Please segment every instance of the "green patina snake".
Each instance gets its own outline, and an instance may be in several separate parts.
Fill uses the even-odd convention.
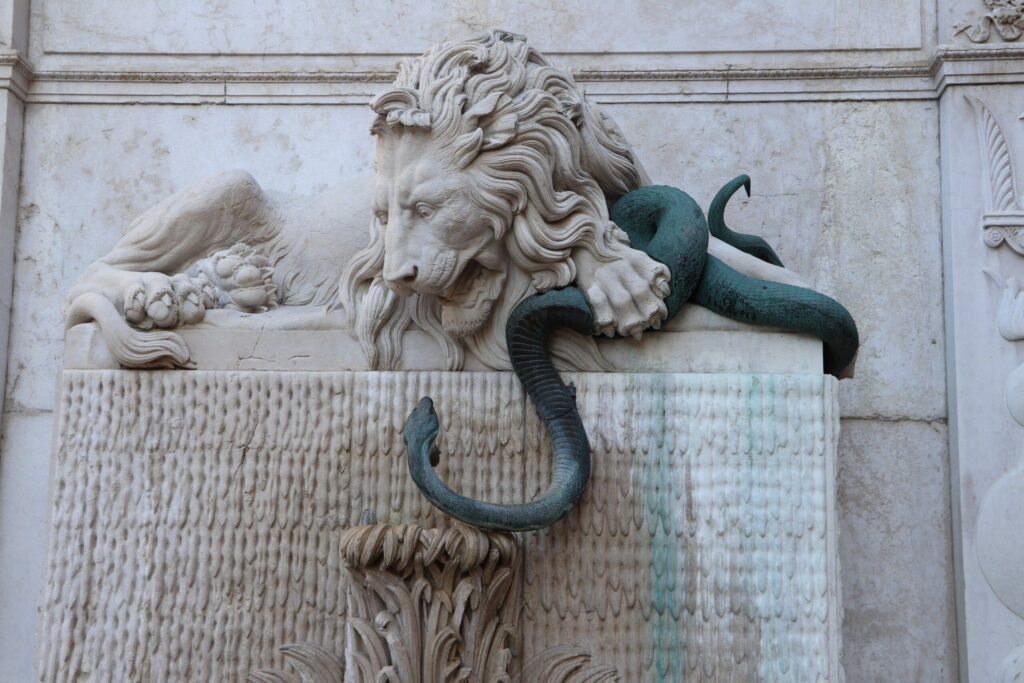
[[[724,223],[724,209],[730,197],[741,187],[749,188],[749,177],[740,175],[722,188],[711,203],[707,222],[697,203],[683,191],[665,186],[644,187],[627,194],[614,205],[610,218],[629,235],[631,245],[666,265],[670,272],[670,292],[665,300],[670,320],[688,300],[730,318],[757,325],[770,326],[816,337],[823,341],[825,371],[837,376],[853,362],[859,342],[856,324],[847,310],[833,299],[810,289],[757,279],[738,272],[708,253],[709,233],[743,251],[775,265],[782,263],[763,239],[731,231]],[[589,335],[593,329],[593,313],[581,291],[573,286],[529,297],[514,310],[506,326],[507,349],[515,372],[538,411],[552,439],[555,472],[547,492],[529,503],[507,505],[483,502],[460,495],[444,485],[432,467],[439,463],[435,442],[440,426],[430,398],[423,398],[406,421],[405,434],[410,472],[416,484],[435,506],[459,520],[481,528],[510,531],[527,531],[552,525],[566,515],[580,498],[590,475],[590,447],[571,391],[560,379],[546,347],[551,332],[566,327]]]

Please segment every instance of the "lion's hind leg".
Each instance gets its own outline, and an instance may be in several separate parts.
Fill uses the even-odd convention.
[[[273,206],[251,175],[242,171],[227,171],[169,196],[139,216],[109,253],[93,262],[71,290],[65,313],[65,327],[96,320],[113,355],[126,367],[188,367],[190,354],[181,336],[167,331],[178,326],[199,323],[208,308],[221,307],[221,294],[242,310],[261,310],[275,303],[268,264],[246,244],[257,245],[273,238],[281,226]],[[205,263],[211,268],[208,273],[197,267]],[[196,272],[183,272],[196,265]]]

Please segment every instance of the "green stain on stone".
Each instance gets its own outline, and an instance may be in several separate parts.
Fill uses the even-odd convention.
[[[650,597],[652,610],[650,623],[654,648],[654,663],[658,681],[682,679],[684,668],[684,648],[685,636],[682,619],[677,622],[674,617],[683,606],[677,604],[678,585],[686,585],[687,580],[685,563],[680,563],[680,544],[683,540],[676,535],[673,520],[675,500],[672,489],[671,454],[670,445],[672,441],[665,438],[666,431],[673,426],[667,424],[665,379],[659,375],[649,375],[643,383],[650,392],[650,440],[645,463],[644,499],[651,546],[651,564],[649,568],[651,591]]]

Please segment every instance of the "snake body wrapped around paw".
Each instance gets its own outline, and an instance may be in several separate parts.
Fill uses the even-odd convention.
[[[710,233],[739,249],[775,265],[782,265],[774,251],[760,238],[730,231],[722,219],[727,201],[741,185],[749,187],[749,178],[741,175],[722,188],[711,205],[708,221],[695,201],[681,190],[665,186],[643,187],[626,195],[612,208],[611,219],[630,236],[630,244],[670,268],[670,291],[665,300],[670,320],[688,299],[730,318],[757,325],[770,326],[817,337],[823,341],[825,372],[842,377],[854,360],[859,342],[856,325],[848,311],[834,300],[811,289],[762,280],[742,274],[707,253]],[[466,523],[483,528],[510,531],[534,530],[555,524],[575,506],[582,494],[590,474],[590,447],[571,391],[560,379],[546,346],[552,331],[564,327],[588,334],[593,333],[593,313],[580,289],[569,287],[531,296],[513,310],[505,330],[512,366],[550,433],[554,455],[554,474],[548,490],[535,500],[520,504],[498,504],[470,499],[449,489],[432,469],[440,461],[435,443],[440,427],[431,399],[423,398],[407,420],[405,434],[410,472],[416,484],[436,507]]]

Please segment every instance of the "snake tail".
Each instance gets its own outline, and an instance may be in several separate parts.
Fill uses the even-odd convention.
[[[506,327],[506,340],[513,368],[549,431],[554,459],[552,480],[546,492],[532,501],[519,504],[500,504],[470,499],[452,490],[443,483],[433,468],[439,459],[435,443],[439,430],[438,419],[430,397],[422,399],[406,421],[405,436],[410,472],[416,484],[430,501],[442,511],[464,522],[480,528],[507,531],[525,531],[543,528],[556,523],[574,507],[582,495],[590,474],[590,446],[571,391],[561,380],[552,362],[547,345],[550,334],[561,327],[591,335],[593,328],[592,311],[581,291],[573,286],[527,298],[514,309]]]
[[[782,261],[768,243],[759,236],[736,232],[730,229],[724,221],[724,214],[727,203],[742,186],[749,197],[751,184],[750,177],[744,174],[736,177],[724,185],[716,194],[709,207],[707,222],[711,234],[730,245],[761,260],[783,268]]]
[[[822,339],[825,372],[843,378],[855,358],[859,343],[857,326],[848,310],[832,298],[810,289],[750,277],[733,269],[718,259],[709,255],[704,270],[702,279],[691,300],[729,318],[752,324],[777,328]]]

